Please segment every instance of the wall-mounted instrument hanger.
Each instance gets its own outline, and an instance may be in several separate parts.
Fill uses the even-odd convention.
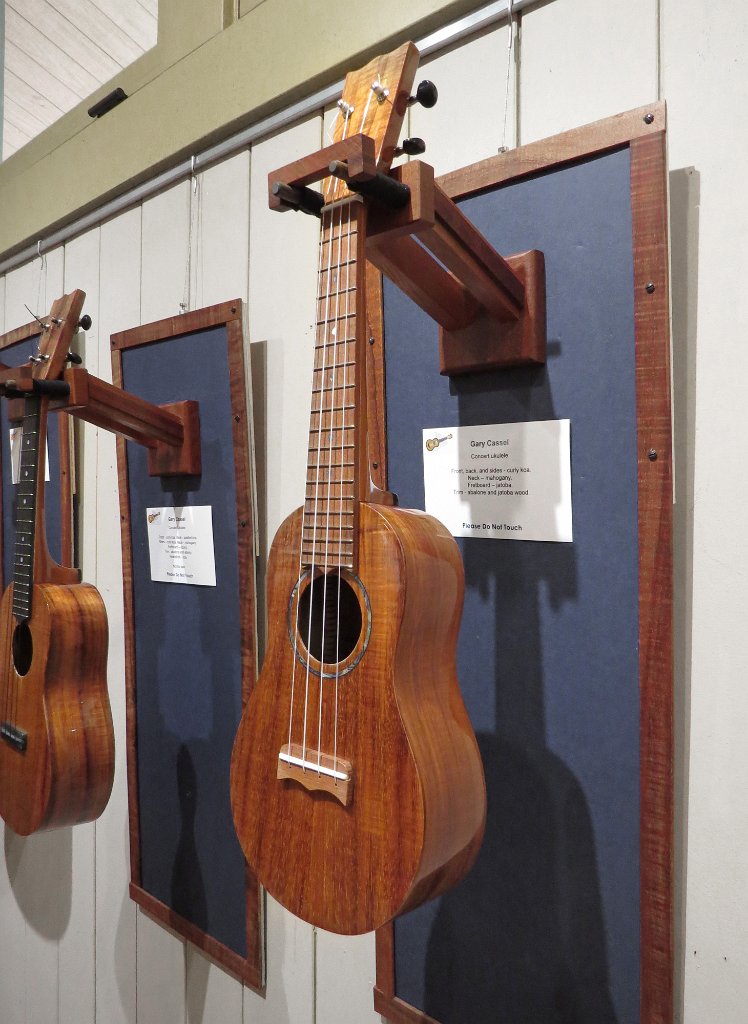
[[[378,166],[373,139],[360,132],[269,174],[269,203],[275,210],[298,210],[319,216],[325,197],[308,186],[331,173],[346,183],[348,189],[370,200],[365,255],[440,325],[440,367],[442,374],[455,375],[546,362],[545,274],[543,253],[535,250],[503,258],[435,181],[433,167],[416,159],[384,174]],[[422,140],[405,140],[404,152],[423,152]]]

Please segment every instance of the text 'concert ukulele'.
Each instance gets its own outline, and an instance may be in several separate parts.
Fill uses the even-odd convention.
[[[96,818],[107,804],[113,782],[114,740],[106,680],[108,629],[104,603],[95,587],[80,583],[80,570],[56,564],[47,548],[44,511],[46,430],[50,398],[67,387],[60,379],[85,296],[80,290],[58,299],[41,325],[38,353],[30,360],[30,367],[19,368],[17,381],[4,380],[4,394],[22,396],[24,406],[19,479],[15,488],[15,544],[12,582],[6,589],[0,605],[0,815],[15,832],[24,835],[40,830],[74,824]]]
[[[245,708],[233,752],[231,790],[235,826],[250,866],[273,897],[299,917],[328,930],[348,934],[369,931],[456,883],[471,866],[481,842],[485,817],[485,788],[479,752],[456,679],[455,650],[463,600],[464,574],[457,546],[445,527],[425,513],[398,509],[372,485],[367,451],[365,357],[367,330],[364,281],[367,202],[349,191],[337,176],[323,182],[315,351],[305,501],[281,526],[273,542],[268,569],[268,645],[262,672]],[[408,44],[347,76],[334,127],[335,143],[361,133],[373,139],[379,174],[388,171],[417,67],[418,51]]]

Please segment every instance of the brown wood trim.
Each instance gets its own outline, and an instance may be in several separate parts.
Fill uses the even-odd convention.
[[[384,366],[384,330],[382,288],[382,274],[371,262],[367,261],[365,278],[368,341],[366,374],[367,390],[367,432],[368,454],[372,483],[382,491],[386,490],[387,475],[386,418]]]
[[[242,314],[242,301],[238,299],[119,333],[111,337],[113,383],[119,388],[123,387],[122,350],[221,325],[226,325],[235,474],[240,601],[242,606],[241,631],[242,698],[245,703],[257,677],[257,654],[254,508],[251,481],[249,430]],[[246,921],[247,959],[243,958],[181,916],[143,889],[140,856],[137,744],[137,721],[132,551],[126,441],[118,436],[117,447],[124,603],[128,803],[130,841],[131,897],[151,916],[178,936],[191,942],[212,960],[259,993],[264,995],[263,896],[258,882],[250,869],[246,870]]]
[[[631,149],[631,177],[638,452],[640,752],[640,810],[641,1024],[673,1024],[673,991],[673,743],[672,510],[672,454],[666,140],[666,103],[657,102],[476,163],[438,179],[440,186],[454,199],[626,145]],[[391,923],[376,932],[375,1010],[393,1024],[439,1024],[395,995],[394,927]],[[375,397],[384,405],[382,390]],[[653,113],[651,124],[644,118]]]
[[[71,432],[72,424],[66,417],[58,418],[58,432],[60,467],[61,535],[61,564],[68,566],[74,566],[73,508],[74,502],[73,494],[74,466],[73,437]]]
[[[673,739],[672,506],[673,493],[670,382],[670,356],[666,147],[664,131],[646,138],[637,138],[631,142],[631,174],[638,441],[639,587],[639,666],[641,711],[640,898],[642,966],[641,986],[641,1020],[647,1024],[669,1024],[673,1018]]]
[[[26,324],[12,330],[0,336],[0,350],[41,333],[40,326],[36,320]]]
[[[437,182],[450,197],[457,198],[541,171],[629,144],[634,139],[663,132],[666,127],[666,105],[663,100],[654,103],[540,140],[481,161],[438,178]],[[644,118],[653,114],[653,119],[649,124]]]
[[[114,350],[134,347],[226,323],[241,315],[241,299],[236,299],[217,304],[198,310],[162,319],[139,327],[116,333],[111,336],[111,346]]]
[[[209,936],[192,923],[179,915],[139,886],[131,883],[129,887],[130,897],[154,920],[165,927],[178,938],[188,940],[214,962],[238,979],[259,992],[264,992],[261,973],[256,966],[249,961]]]

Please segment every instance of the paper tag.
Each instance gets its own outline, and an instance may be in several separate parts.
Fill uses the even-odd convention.
[[[18,484],[20,477],[20,463],[22,440],[22,427],[11,427],[9,430],[12,484]],[[45,481],[50,481],[49,467],[48,448],[45,440]]]
[[[546,421],[464,427],[434,427],[423,431],[425,510],[440,520],[454,536],[568,542],[573,540],[572,519],[570,447],[570,420],[550,420]]]
[[[146,509],[151,572],[151,580],[160,582],[216,586],[215,561],[211,506],[154,507]]]

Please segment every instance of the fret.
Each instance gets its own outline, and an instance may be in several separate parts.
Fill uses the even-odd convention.
[[[345,500],[354,501],[354,496],[350,491],[350,485],[345,485],[349,487],[349,493],[337,494],[326,493],[327,498],[335,504],[339,502],[341,497]],[[305,511],[307,511],[307,502],[314,503],[321,502],[325,497],[313,493],[305,495]],[[324,486],[325,492],[329,492],[329,487],[333,485],[338,485],[343,486],[338,479],[333,481],[321,481],[320,484]],[[314,489],[315,485],[307,480],[307,487]],[[350,483],[354,482],[351,479]]]
[[[328,393],[333,391],[349,389],[355,387],[355,381],[346,383],[312,388],[312,394]]]
[[[311,410],[311,415],[316,416],[328,414],[334,412],[347,411],[345,410],[355,409],[355,403],[348,403],[341,405],[325,406],[324,408]]]
[[[314,347],[315,350],[326,349],[331,349],[336,347],[355,343],[356,339],[354,335],[353,337],[342,339],[343,338],[338,338],[323,340],[316,340]]]
[[[336,323],[342,324],[346,320],[350,320],[355,318],[356,314],[355,310],[348,310],[344,312],[339,311],[329,316],[318,316],[316,323],[317,328],[323,327],[327,324]]]
[[[328,293],[326,283],[323,285],[320,281],[318,304],[324,299],[330,299],[342,296],[355,296],[357,291],[357,286],[354,282],[354,284],[339,288],[333,288]],[[333,284],[337,284],[336,276],[332,274]],[[329,273],[325,271],[324,274]]]
[[[341,259],[337,258],[331,259],[330,246],[325,242],[322,247],[323,251],[322,263],[324,272],[330,272],[333,268],[339,272],[343,268],[357,267],[357,260],[355,255],[351,258]]]
[[[326,444],[318,446],[312,445],[307,446],[309,451],[315,451],[330,452],[339,451],[342,449],[354,448],[356,446],[352,443],[342,444],[330,445]]]
[[[27,397],[25,401],[21,450],[20,479],[15,491],[15,543],[13,573],[13,615],[21,619],[27,619],[31,612],[31,597],[33,588],[34,541],[36,522],[37,489],[39,485],[38,445],[40,430],[40,403],[37,397]]]
[[[355,465],[355,461],[345,461],[331,465],[320,464],[309,462],[308,465],[308,469],[327,471],[331,469],[338,469],[342,467],[349,467]]]
[[[329,510],[324,512],[321,509],[318,513],[316,506],[314,505],[309,508],[304,504],[304,517],[314,515],[321,515],[328,519],[332,516],[333,518],[337,519],[353,515],[352,509],[345,512],[330,512]]]

